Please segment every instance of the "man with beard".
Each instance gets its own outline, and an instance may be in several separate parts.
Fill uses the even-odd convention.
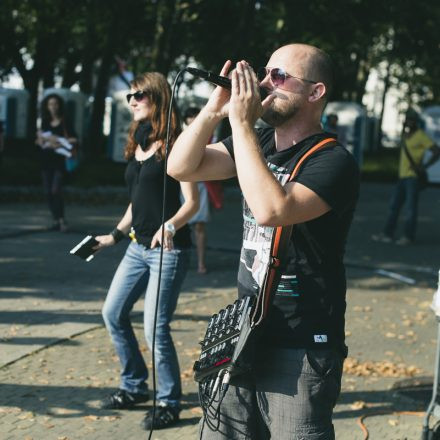
[[[282,266],[281,278],[259,342],[255,364],[251,373],[233,378],[219,410],[220,422],[217,430],[201,422],[202,439],[295,439],[324,440],[334,439],[332,412],[340,391],[343,360],[347,353],[344,338],[344,325],[346,282],[343,262],[345,244],[358,196],[359,186],[359,171],[351,154],[334,139],[305,160],[293,181],[287,182],[290,174],[301,157],[315,145],[334,136],[323,132],[320,120],[333,83],[332,63],[327,54],[315,47],[302,44],[291,44],[275,50],[266,66],[258,70],[258,77],[246,61],[239,61],[231,74],[232,91],[217,87],[208,102],[188,129],[180,135],[169,158],[168,172],[175,178],[185,181],[218,180],[237,176],[244,198],[244,231],[238,278],[239,297],[258,294],[262,280],[262,266],[271,263],[266,255],[276,226],[294,225],[286,260]],[[233,135],[216,144],[206,145],[219,121],[228,116]],[[256,130],[254,126],[260,116],[270,127]],[[259,87],[266,88],[268,95],[261,103]],[[221,71],[222,76],[228,74],[231,64],[228,60]]]

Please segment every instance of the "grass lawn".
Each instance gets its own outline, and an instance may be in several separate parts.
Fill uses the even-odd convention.
[[[389,149],[382,149],[374,153],[365,154],[363,160],[361,172],[361,179],[365,181],[388,182],[395,181],[397,178],[399,159],[399,148],[391,148]]]
[[[28,186],[41,185],[40,163],[38,147],[21,144],[8,145],[4,154],[0,170],[0,181],[1,185],[14,186],[23,185]],[[81,188],[91,188],[95,186],[124,186],[124,178],[125,164],[114,162],[105,156],[93,159],[85,158],[75,172],[68,176],[66,184]],[[374,153],[364,155],[361,173],[362,181],[390,182],[396,180],[398,164],[398,149],[382,149]]]

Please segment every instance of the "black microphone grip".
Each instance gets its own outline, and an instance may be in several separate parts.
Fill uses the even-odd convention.
[[[231,90],[231,81],[229,78],[212,73],[212,72],[190,67],[187,67],[185,70],[195,76],[206,80],[214,84],[222,87],[228,90]],[[268,94],[266,89],[259,87],[260,95],[263,101]]]

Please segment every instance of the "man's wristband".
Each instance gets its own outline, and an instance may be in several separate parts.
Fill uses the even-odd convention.
[[[113,238],[115,242],[115,244],[122,240],[125,236],[123,232],[117,228],[114,228],[110,233],[110,234]]]

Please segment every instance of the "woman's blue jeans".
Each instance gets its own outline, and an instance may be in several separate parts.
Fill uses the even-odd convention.
[[[133,241],[129,246],[114,276],[103,307],[102,315],[121,363],[121,381],[120,388],[133,393],[148,393],[147,383],[148,371],[131,324],[130,313],[137,300],[145,293],[144,310],[144,329],[147,343],[151,351],[153,336],[154,316],[158,282],[160,255],[160,248],[150,249]],[[170,333],[170,322],[176,307],[180,289],[188,268],[189,258],[189,249],[176,249],[163,252],[163,260],[158,309],[155,346],[155,361],[158,380],[157,400],[172,406],[178,406],[182,394],[181,389],[180,373],[177,355]]]
[[[411,177],[399,179],[395,187],[390,203],[389,213],[385,224],[384,233],[388,236],[393,237],[395,232],[401,208],[405,205],[404,226],[404,236],[412,241],[415,239],[418,213],[419,186],[417,177]]]

